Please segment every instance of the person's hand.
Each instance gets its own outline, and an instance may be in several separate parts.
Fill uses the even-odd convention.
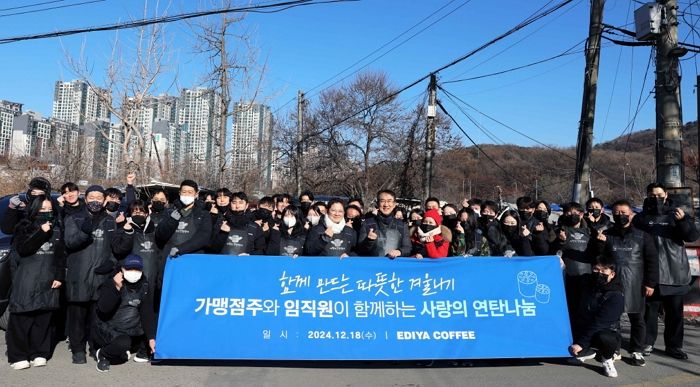
[[[294,259],[298,258],[299,255],[297,254],[293,254],[292,257]]]
[[[277,223],[276,222],[272,228],[273,230],[278,231],[280,230],[280,225]],[[269,229],[269,226],[268,227]]]
[[[62,282],[55,280],[52,282],[51,289],[58,289],[62,284]]]
[[[219,213],[218,208],[214,205],[213,204],[210,210],[210,213],[215,215]]]
[[[149,346],[152,353],[155,353],[156,344],[156,340],[154,339],[150,339],[149,342]]]
[[[522,225],[524,226],[521,226],[520,233],[522,237],[528,237],[531,233],[529,229],[528,229],[526,225]]]
[[[541,222],[539,222],[535,227],[535,232],[539,233],[540,232],[544,231],[545,228],[543,223]]]
[[[56,200],[59,206],[63,207],[65,202],[65,198],[61,195],[57,197]]]
[[[269,231],[270,227],[268,222],[264,222],[262,226],[262,231],[265,232]]]
[[[506,250],[504,253],[504,257],[509,258],[513,258],[511,257],[515,256],[515,253],[517,253],[513,250]]]
[[[587,215],[587,219],[591,222],[595,223],[595,218],[592,213],[588,213]]]
[[[12,209],[22,208],[25,206],[24,204],[19,197],[19,195],[16,195],[9,199],[8,207]]]
[[[247,253],[241,253],[237,255],[241,256],[248,256],[251,254]]]
[[[563,230],[561,230],[558,235],[558,238],[562,241],[566,241],[567,239],[566,232]]]
[[[123,274],[121,270],[116,274],[114,275],[113,280],[113,281],[117,290],[121,290],[121,289],[123,285]]]
[[[414,257],[418,259],[423,259],[424,257],[423,258],[422,254],[416,254]]]
[[[367,236],[368,239],[373,241],[377,239],[378,237],[377,233],[375,232],[374,228],[370,228],[368,233]]]
[[[133,230],[133,228],[131,218],[127,219],[125,224],[124,224],[123,228],[125,231],[129,231]]]
[[[654,293],[654,288],[653,288],[646,286],[644,287],[645,291],[645,296],[647,297],[651,297]]]
[[[47,221],[48,222],[43,223],[41,226],[42,231],[47,232],[49,232],[51,229],[51,223]]]
[[[129,172],[126,177],[126,181],[127,185],[133,185],[135,181],[136,177],[136,173],[132,172]]]
[[[304,225],[304,229],[308,231],[311,227],[311,223],[307,221]]]
[[[173,249],[172,247],[169,253],[169,255],[171,258],[175,258],[180,255],[179,250],[177,247],[173,247]]]
[[[325,236],[326,235],[330,237],[332,237],[334,234],[333,229],[332,227],[328,227],[325,232]]]
[[[579,345],[577,344],[573,344],[569,347],[569,351],[572,356],[574,356],[578,355],[578,353],[582,351],[583,348]]]
[[[349,256],[347,253],[342,253],[344,254],[341,254],[339,258],[341,259],[345,258]]]
[[[228,233],[231,229],[227,221],[223,221],[221,227],[220,226],[221,231]]]
[[[598,233],[597,238],[597,240],[602,242],[606,242],[607,238],[607,236],[603,233]]]
[[[680,208],[676,208],[674,211],[674,216],[676,220],[682,220],[685,216],[685,215],[684,211]]]
[[[431,235],[425,237],[425,242],[427,243],[434,242],[434,237]]]
[[[348,219],[346,222],[346,226],[351,228],[353,227],[353,223],[351,219]]]
[[[458,222],[455,228],[455,231],[457,231],[457,233],[464,234],[464,230],[461,224],[461,223]]]
[[[122,223],[126,220],[125,216],[123,212],[119,212],[119,214],[115,220],[116,223]]]
[[[387,255],[389,258],[393,259],[398,257],[401,256],[401,251],[397,249],[393,249],[395,250],[391,250]]]

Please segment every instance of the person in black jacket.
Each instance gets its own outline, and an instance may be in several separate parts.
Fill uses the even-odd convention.
[[[682,350],[684,337],[683,298],[689,291],[692,278],[690,272],[689,263],[684,244],[698,239],[699,235],[693,219],[680,208],[675,207],[673,202],[669,199],[665,187],[657,182],[647,185],[647,197],[644,202],[643,212],[634,218],[636,227],[648,232],[653,236],[658,252],[659,262],[659,280],[652,296],[647,299],[645,311],[646,327],[646,341],[645,354],[650,354],[656,341],[658,330],[658,316],[659,308],[663,306],[665,323],[664,332],[665,353],[675,359],[686,360],[688,355]]]
[[[99,297],[97,301],[97,317],[93,334],[93,338],[98,348],[96,355],[97,363],[96,367],[99,372],[108,372],[111,365],[124,363],[129,360],[130,352],[143,345],[142,336],[147,338],[150,351],[155,352],[155,345],[156,319],[153,310],[153,295],[149,291],[148,279],[143,273],[143,263],[139,255],[130,254],[123,261],[114,274],[109,276],[99,289]]]
[[[505,241],[506,250],[501,254],[493,254],[496,255],[506,255],[505,252],[509,249],[513,250],[517,256],[534,256],[532,245],[530,238],[530,230],[526,224],[521,223],[518,212],[511,210],[509,210],[502,214],[500,222],[500,229]]]
[[[275,255],[290,256],[295,258],[303,254],[307,235],[307,231],[304,226],[302,214],[301,210],[293,205],[289,205],[283,211],[282,224],[273,226],[270,232],[270,240],[267,246],[266,255]]]
[[[603,370],[605,375],[613,378],[618,376],[613,359],[615,351],[619,346],[620,318],[624,308],[624,295],[621,283],[617,274],[617,268],[614,262],[610,257],[601,256],[596,259],[596,263],[593,269],[592,279],[584,290],[579,307],[580,325],[582,329],[573,336],[574,343],[569,347],[569,352],[574,356],[577,362],[583,362],[596,357],[595,348],[602,359]]]
[[[10,313],[6,336],[8,361],[13,369],[44,366],[50,356],[52,342],[50,324],[53,311],[59,307],[59,289],[65,280],[65,258],[58,219],[58,212],[51,200],[44,195],[39,195],[30,203],[26,217],[17,224],[13,245],[13,251],[11,264],[12,286],[9,303]]]
[[[61,186],[60,191],[61,195],[57,199],[59,206],[59,217],[62,222],[66,217],[72,214],[79,212],[84,208],[85,204],[84,200],[80,198],[80,193],[79,188],[74,182],[67,182]]]
[[[315,256],[337,256],[341,258],[351,255],[355,255],[354,249],[357,243],[357,234],[351,227],[347,226],[344,216],[345,210],[342,200],[336,198],[329,201],[328,206],[328,214],[323,216],[322,220],[310,230],[306,242],[306,255]]]
[[[172,258],[185,254],[204,252],[210,240],[212,232],[211,219],[202,202],[196,199],[199,191],[197,183],[191,180],[184,180],[180,186],[180,196],[173,204],[173,208],[161,220],[156,229],[156,239],[159,244],[164,245],[163,253]],[[163,267],[160,267],[157,282],[162,282]]]
[[[106,213],[104,189],[100,186],[94,185],[85,190],[86,206],[83,211],[68,216],[65,220],[64,232],[63,236],[67,254],[67,272],[66,289],[69,339],[74,364],[86,364],[85,349],[86,343],[90,340],[90,332],[95,313],[95,303],[97,299],[97,289],[105,280],[105,273],[99,273],[94,270],[106,264],[114,264],[116,260],[115,256],[125,256],[130,250],[123,250],[114,237],[117,226],[114,218]],[[90,354],[95,350],[91,342]]]
[[[549,221],[549,217],[551,214],[551,208],[548,202],[544,201],[535,202],[535,210],[532,216],[536,221],[534,228],[530,229],[531,233],[533,252],[537,255],[547,255],[551,253],[550,245],[555,241],[556,237],[553,226]]]
[[[612,226],[610,219],[604,212],[604,204],[602,200],[594,197],[587,200],[585,204],[586,211],[585,216],[586,222],[591,232],[591,236],[595,237],[607,229]]]
[[[153,224],[156,226],[166,217],[169,216],[169,211],[165,211],[168,209],[169,201],[164,189],[158,188],[151,192],[151,197],[149,207],[150,218]]]
[[[50,197],[51,193],[51,185],[48,180],[42,177],[35,177],[30,182],[24,201],[20,199],[19,195],[16,195],[9,199],[8,207],[0,223],[0,231],[9,235],[14,233],[15,228],[19,221],[23,219],[26,215],[26,210],[28,206],[30,206],[33,200],[40,195],[44,195]]]
[[[207,252],[215,254],[234,255],[261,255],[265,254],[266,242],[261,227],[255,222],[249,219],[246,215],[246,211],[248,207],[248,199],[246,194],[242,192],[237,192],[232,194],[230,210],[217,224],[214,229],[210,245],[207,249]]]
[[[631,363],[637,366],[645,366],[646,362],[642,353],[645,345],[646,333],[644,316],[645,298],[651,296],[658,281],[658,259],[657,252],[653,239],[650,234],[640,230],[632,225],[633,213],[631,204],[625,200],[617,200],[612,207],[614,224],[589,243],[596,243],[596,254],[603,254],[614,258],[617,268],[618,275],[623,286],[625,297],[625,307],[624,312],[628,315],[631,327],[630,334],[630,346],[629,351],[632,356]]]
[[[381,190],[377,195],[378,211],[376,215],[368,218],[361,225],[358,237],[357,254],[365,256],[385,257],[392,258],[410,256],[412,248],[408,227],[404,221],[396,218],[394,214],[396,207],[396,196],[394,192],[390,190]]]

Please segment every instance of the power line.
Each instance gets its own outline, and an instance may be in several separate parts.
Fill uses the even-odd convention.
[[[86,1],[78,3],[68,4],[32,10],[18,12],[5,14],[0,15],[0,18],[4,17],[35,13],[47,11],[73,7],[82,5],[103,2],[107,0],[89,0],[91,1]]]
[[[61,2],[66,1],[64,0],[54,0],[52,1],[46,1],[27,5],[12,7],[0,9],[0,12],[8,11],[12,10],[28,8],[43,5]]]
[[[165,16],[147,19],[142,19],[130,22],[113,24],[93,27],[86,27],[47,33],[24,35],[0,39],[0,44],[7,44],[22,41],[42,39],[74,35],[83,33],[118,30],[128,29],[146,26],[156,24],[170,23],[195,18],[213,15],[231,13],[242,13],[246,12],[255,13],[271,13],[278,12],[297,7],[304,6],[334,3],[349,2],[354,2],[360,0],[327,0],[323,1],[305,0],[295,0],[276,3],[266,4],[261,4],[235,8],[227,8],[181,14],[170,16]]]

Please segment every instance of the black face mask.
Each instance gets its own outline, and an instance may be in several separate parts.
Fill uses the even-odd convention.
[[[443,224],[447,227],[451,229],[454,229],[458,223],[457,215],[456,214],[453,214],[449,215],[445,215],[443,218]]]
[[[162,212],[165,208],[165,203],[161,201],[153,201],[151,204],[151,210],[156,213],[158,213]]]
[[[145,226],[147,219],[147,217],[142,215],[135,215],[131,217],[131,219],[134,224],[141,228],[142,228]]]
[[[564,225],[573,227],[580,223],[581,219],[581,215],[575,214],[577,215],[563,215],[562,218],[563,218],[561,222]]]
[[[526,221],[530,219],[532,217],[532,213],[525,211],[521,211],[523,210],[519,211],[518,212],[521,220]]]
[[[247,224],[247,219],[244,211],[233,211],[233,210],[226,214],[226,219],[229,225],[234,228],[241,228]]]
[[[602,274],[604,273],[593,273],[591,280],[592,281],[595,288],[599,289],[603,287],[608,284],[608,275]]]
[[[478,220],[482,225],[487,225],[492,222],[495,218],[495,215],[481,215]]]
[[[106,211],[111,212],[115,212],[119,209],[120,203],[114,202],[108,202],[105,206]]]
[[[272,217],[272,213],[270,210],[263,208],[258,208],[255,212],[255,218],[256,220],[269,221]]]
[[[517,232],[517,226],[503,225],[502,224],[502,228],[505,234],[509,236],[512,236],[516,234]]]
[[[549,216],[548,212],[543,210],[536,210],[534,213],[535,218],[540,221],[542,222],[546,222],[548,220]]]
[[[460,222],[460,226],[461,225],[463,229],[466,234],[470,233],[472,231],[471,228],[470,223],[467,221],[463,222]]]
[[[204,207],[206,211],[210,211],[214,205],[214,202],[205,202],[204,205]]]
[[[593,215],[594,218],[598,218],[601,214],[601,209],[588,209],[587,212],[592,215]]]
[[[616,226],[621,227],[621,228],[626,226],[630,222],[630,218],[629,215],[613,215],[613,219]]]
[[[311,207],[311,202],[303,202],[301,203],[300,204],[300,208],[304,214],[308,212]]]
[[[352,224],[352,228],[358,233],[362,225],[362,220],[359,216],[355,218],[348,219],[350,220]]]
[[[661,214],[662,212],[665,199],[663,198],[645,198],[644,200],[643,207],[644,211],[653,214]]]
[[[53,213],[54,212],[39,212],[36,217],[37,221],[43,224],[43,223],[48,222],[52,222],[54,218]]]
[[[437,226],[433,225],[426,224],[422,224],[418,227],[425,233],[427,233],[437,228]]]

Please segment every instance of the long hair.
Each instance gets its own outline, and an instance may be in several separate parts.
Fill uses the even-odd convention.
[[[282,220],[285,215],[289,214],[293,215],[296,220],[296,222],[292,229],[292,235],[295,235],[299,233],[304,231],[304,225],[301,210],[293,204],[289,204],[284,210],[282,214]],[[280,227],[283,232],[288,231],[288,228],[283,220],[280,226]]]

